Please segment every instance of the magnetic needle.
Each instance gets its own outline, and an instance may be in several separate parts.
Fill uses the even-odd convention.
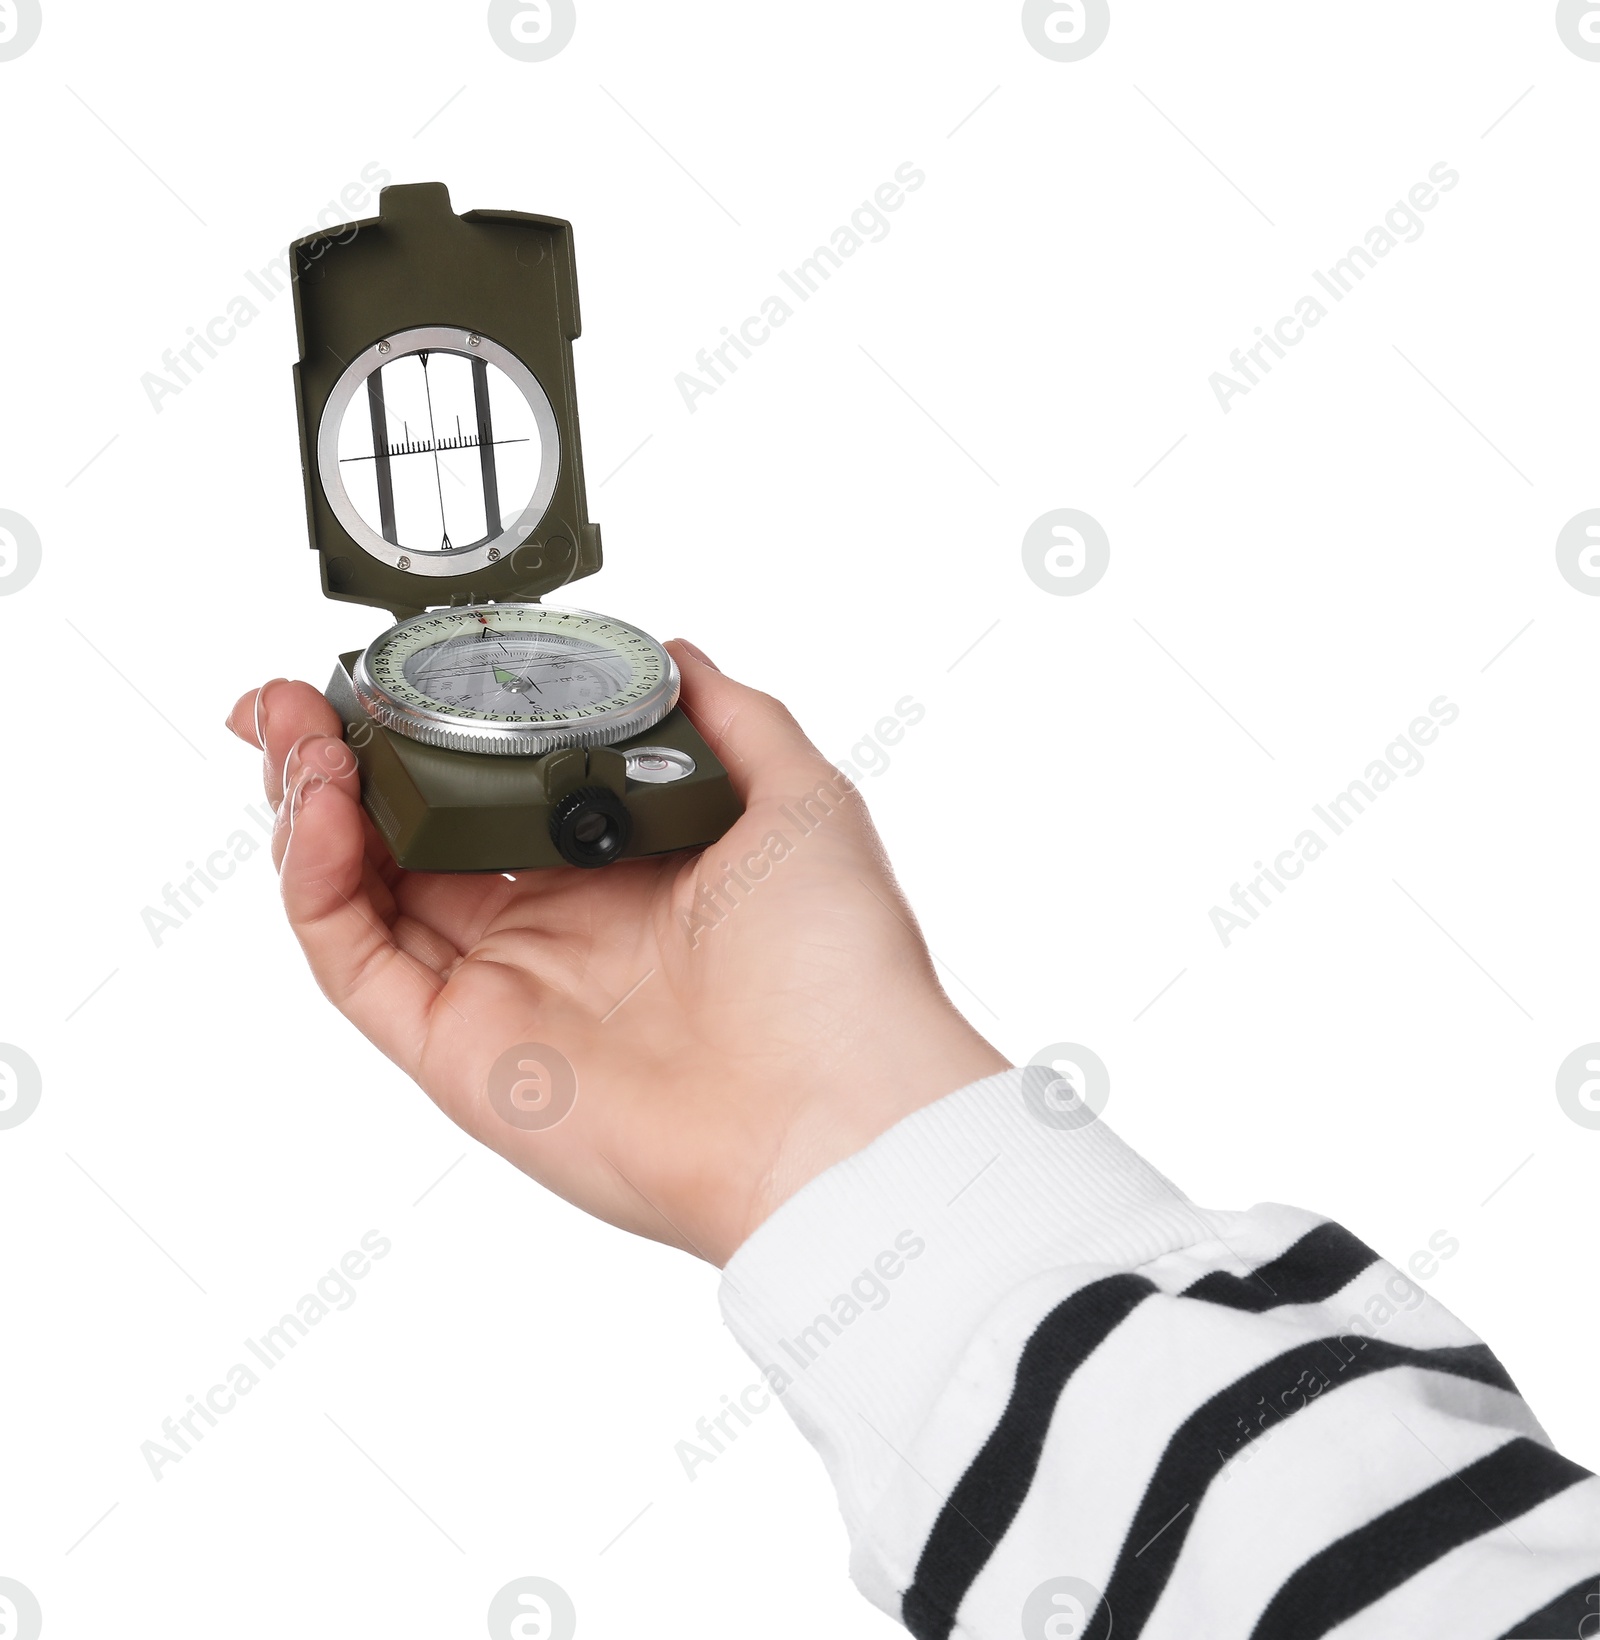
[[[341,660],[327,691],[360,762],[363,806],[400,865],[411,870],[490,871],[571,864],[588,867],[715,842],[742,811],[725,769],[678,704],[679,670],[659,641],[624,621],[540,600],[601,566],[600,528],[587,518],[571,346],[580,329],[571,229],[565,221],[517,212],[455,212],[441,183],[383,189],[378,219],[331,229],[296,243],[294,292],[302,355],[296,373],[309,519],[328,597],[387,608],[397,623]]]

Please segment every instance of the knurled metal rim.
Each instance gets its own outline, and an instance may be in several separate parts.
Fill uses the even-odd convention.
[[[661,681],[642,700],[625,708],[564,725],[472,723],[397,700],[373,680],[367,663],[375,650],[398,630],[398,626],[381,634],[356,662],[352,680],[358,701],[373,722],[418,742],[443,749],[499,756],[539,756],[557,750],[613,744],[651,729],[667,717],[677,704],[681,686],[679,671],[669,652],[650,638],[665,659],[666,669]],[[595,616],[623,627],[628,624],[607,616]]]

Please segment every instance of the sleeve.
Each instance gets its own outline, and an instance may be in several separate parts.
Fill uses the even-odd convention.
[[[806,1186],[748,1240],[723,1272],[722,1305],[727,1322],[830,1470],[851,1540],[856,1585],[920,1640],[1193,1640],[1307,1640],[1336,1631],[1341,1640],[1550,1640],[1600,1634],[1600,1480],[1557,1453],[1493,1353],[1413,1280],[1335,1224],[1287,1206],[1218,1213],[1196,1207],[1082,1107],[1058,1103],[1059,1078],[1045,1066],[993,1076],[920,1111]],[[1455,1251],[1447,1236],[1412,1271]]]

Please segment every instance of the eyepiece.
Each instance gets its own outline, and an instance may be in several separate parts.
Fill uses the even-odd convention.
[[[631,836],[632,823],[630,814],[620,798],[606,787],[589,787],[573,791],[556,805],[550,820],[550,833],[556,850],[566,862],[579,868],[592,869],[611,864],[622,856]]]

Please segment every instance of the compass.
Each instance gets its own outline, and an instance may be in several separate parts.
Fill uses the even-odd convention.
[[[363,806],[401,867],[429,871],[506,871],[567,865],[590,868],[715,842],[742,811],[725,770],[679,704],[680,673],[664,646],[639,627],[606,615],[543,603],[544,597],[601,567],[600,529],[587,517],[572,355],[580,324],[570,225],[558,219],[499,210],[454,214],[444,185],[386,187],[377,219],[334,227],[296,243],[294,293],[301,354],[296,379],[309,523],[328,597],[388,609],[395,622],[364,647],[342,655],[327,691],[360,763]]]

